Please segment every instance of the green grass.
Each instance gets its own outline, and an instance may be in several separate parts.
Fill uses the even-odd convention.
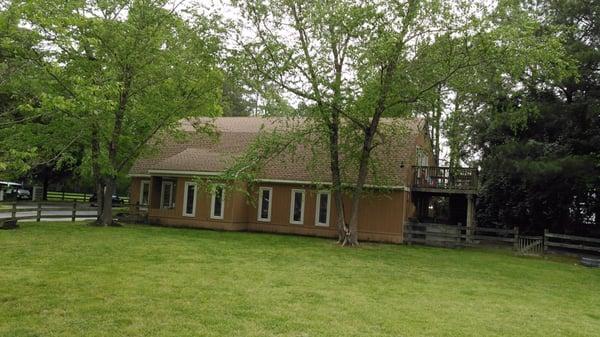
[[[338,248],[331,240],[301,237],[164,228],[132,225],[121,228],[96,228],[77,223],[30,223],[15,231],[0,231],[0,336],[344,336],[598,336],[600,329],[600,271],[579,266],[572,260],[549,260],[517,257],[502,251],[456,250],[414,246],[365,244],[357,249]]]

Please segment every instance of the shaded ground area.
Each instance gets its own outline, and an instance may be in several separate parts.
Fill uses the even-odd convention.
[[[26,223],[18,230],[0,232],[0,336],[56,335],[61,336],[299,336],[597,336],[600,326],[600,270],[581,267],[570,260],[556,261],[511,256],[508,252],[445,249],[402,245],[363,245],[357,249],[338,248],[332,241],[314,238],[165,228],[133,225],[120,228],[96,228],[77,223]]]

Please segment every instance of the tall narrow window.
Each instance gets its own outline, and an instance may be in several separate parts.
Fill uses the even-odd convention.
[[[267,222],[271,220],[271,206],[272,192],[272,188],[268,187],[261,187],[259,190],[258,218],[259,221],[263,221]]]
[[[422,149],[418,147],[416,151],[416,154],[417,166],[428,166],[429,164],[429,157],[427,153]]]
[[[295,224],[303,224],[304,220],[304,211],[305,191],[300,189],[292,189],[291,193],[290,216],[290,223]]]
[[[196,183],[192,182],[186,182],[184,192],[184,199],[183,216],[195,217],[196,203],[197,191],[197,187]]]
[[[161,208],[172,208],[173,206],[173,182],[171,181],[164,181],[162,182],[161,195]]]
[[[150,185],[150,181],[144,180],[142,182],[141,180],[140,188],[139,205],[143,207],[147,207],[149,204]]]
[[[331,195],[329,191],[319,191],[317,194],[316,207],[315,224],[318,226],[329,226],[330,210],[330,197]]]
[[[223,185],[218,185],[213,188],[211,203],[211,218],[218,219],[223,219],[224,209],[223,211],[224,205],[224,193],[225,193]]]

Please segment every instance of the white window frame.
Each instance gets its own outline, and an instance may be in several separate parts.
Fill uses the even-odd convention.
[[[292,189],[291,191],[290,212],[290,220],[289,220],[291,224],[296,224],[300,225],[304,224],[304,220],[305,198],[305,190],[303,189]],[[301,201],[300,218],[299,222],[294,220],[294,215],[295,197],[296,193],[301,193]]]
[[[150,180],[141,180],[140,184],[139,197],[139,204],[141,208],[145,208],[149,207],[150,203],[150,195],[151,197],[150,188]],[[142,203],[144,191],[144,186],[147,185],[148,193],[148,200],[147,204],[144,204]]]
[[[315,226],[325,227],[329,227],[329,224],[331,212],[331,191],[327,190],[321,190],[317,192],[316,202],[315,213]],[[322,194],[326,194],[328,195],[327,202],[327,209],[326,222],[324,223],[319,222],[319,208],[321,202],[321,198]]]
[[[224,217],[225,209],[224,211],[225,205],[225,186],[220,184],[219,185],[215,185],[211,194],[212,194],[211,199],[210,218],[215,219],[223,219]],[[221,188],[221,215],[217,217],[214,213],[215,209],[216,194],[216,190],[217,188]]]
[[[263,222],[270,222],[272,213],[271,214],[273,199],[273,191],[272,187],[261,187],[259,188],[258,201],[258,209],[257,220]],[[263,192],[265,191],[269,191],[269,198],[268,213],[268,217],[266,218],[262,218],[261,215],[262,206],[263,198]]]
[[[163,180],[161,184],[161,188],[160,207],[162,209],[169,209],[173,208],[173,192],[174,182],[169,180]],[[169,206],[165,207],[163,203],[164,199],[165,189],[166,184],[170,186],[170,192],[169,197],[170,195],[169,202]]]
[[[186,181],[184,185],[184,191],[183,206],[182,215],[188,217],[195,217],[196,213],[197,199],[198,190],[197,183],[188,181]],[[192,213],[187,213],[187,205],[189,194],[188,196],[188,191],[190,186],[194,186],[194,195],[192,201],[193,205],[192,209]]]

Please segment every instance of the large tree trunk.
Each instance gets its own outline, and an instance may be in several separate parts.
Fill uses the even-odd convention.
[[[332,178],[332,186],[337,216],[337,220],[336,225],[338,233],[338,243],[343,244],[348,232],[348,229],[346,225],[345,218],[343,200],[343,195],[339,162],[339,114],[334,111],[332,122],[330,126],[330,137],[329,141],[330,153],[330,166]]]
[[[102,224],[101,215],[102,217],[103,202],[104,184],[102,180],[101,174],[101,170],[99,161],[100,155],[100,142],[97,125],[93,124],[91,132],[91,151],[92,171],[93,179],[95,183],[96,191],[97,215],[96,224]]]
[[[358,221],[359,205],[368,173],[368,165],[372,148],[373,139],[378,125],[378,119],[374,121],[365,133],[365,137],[363,141],[363,146],[360,159],[358,177],[352,193],[351,211],[349,224],[348,227],[348,232],[342,245],[354,246],[358,245]]]
[[[98,210],[99,218],[99,225],[106,226],[113,225],[112,208],[112,195],[114,190],[115,184],[115,179],[112,177],[107,177],[103,179],[104,183],[102,194],[98,195],[98,200],[102,200],[102,208]]]
[[[395,61],[388,64],[382,71],[382,87],[373,116],[368,126],[363,130],[364,134],[363,144],[361,153],[357,180],[353,189],[351,207],[350,221],[348,227],[348,233],[342,245],[354,246],[358,245],[358,216],[360,199],[362,195],[368,172],[368,166],[373,145],[374,138],[377,132],[380,120],[386,108],[386,103],[394,73],[397,65]]]
[[[105,176],[100,180],[103,182],[103,193],[98,195],[98,200],[102,200],[102,206],[98,211],[98,224],[105,226],[114,225],[112,213],[112,196],[116,186],[116,176],[120,166],[117,158],[118,150],[118,146],[122,130],[125,112],[129,99],[129,91],[131,86],[133,73],[130,65],[125,65],[122,70],[123,84],[119,99],[119,104],[115,114],[115,119],[111,137],[108,148],[108,157],[111,165],[110,170],[112,171],[111,175]]]

